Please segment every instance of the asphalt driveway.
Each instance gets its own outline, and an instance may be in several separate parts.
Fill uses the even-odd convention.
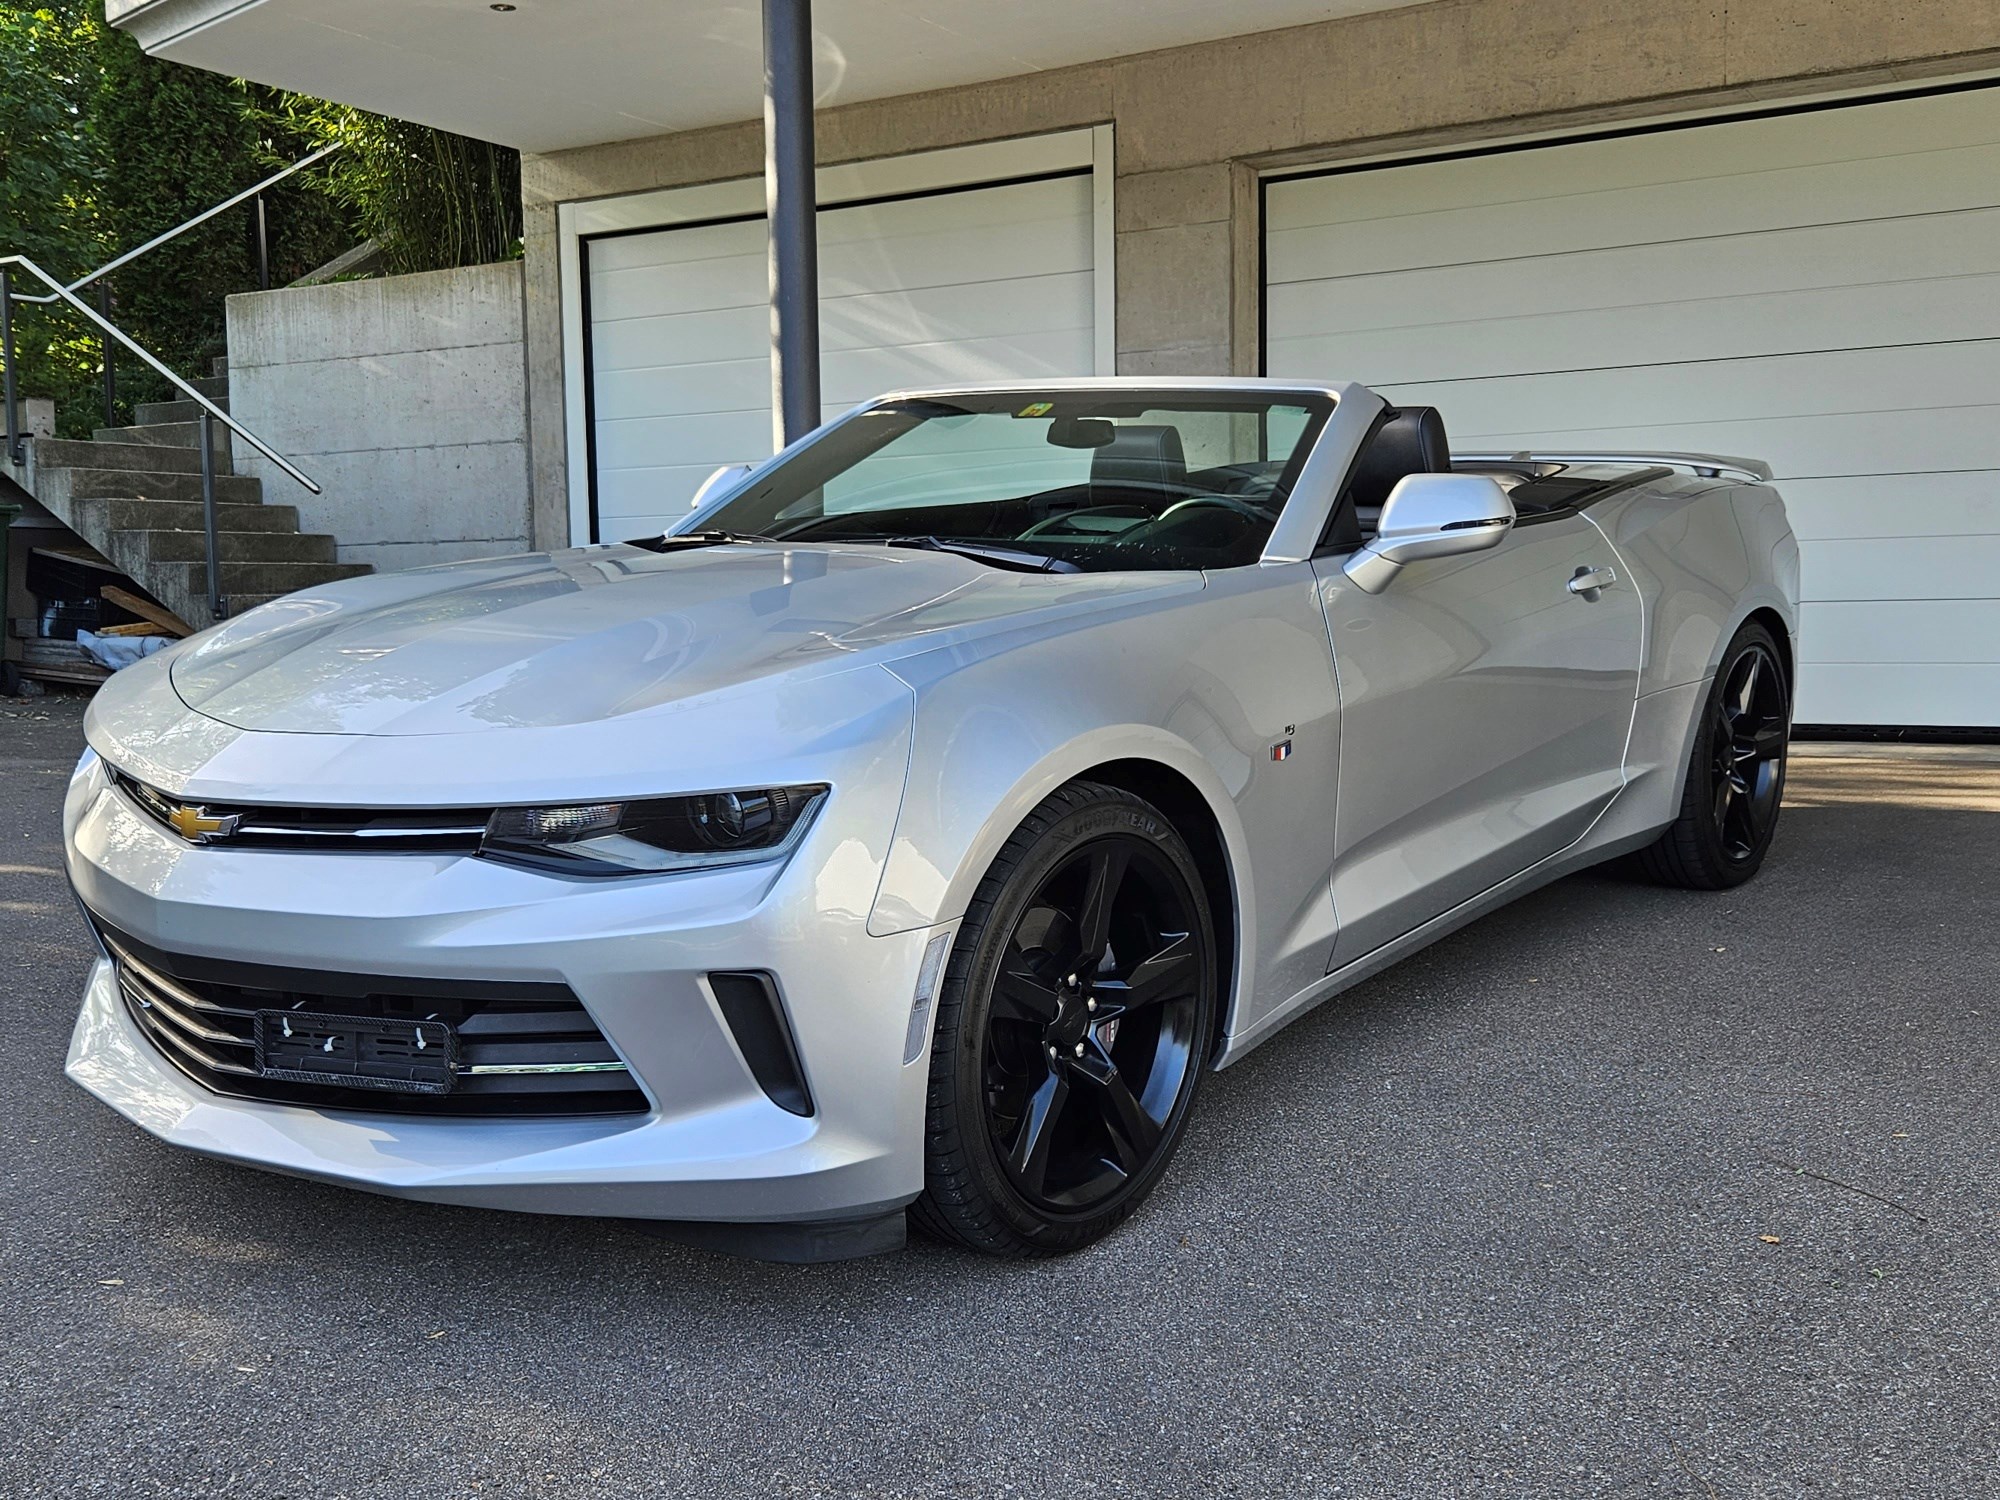
[[[80,740],[76,701],[0,702],[0,1141],[0,1495],[230,1497],[937,1495],[1949,1497],[2000,1495],[2000,1105],[2000,754],[1853,750],[1801,757],[1774,858],[1755,886],[1717,898],[1582,875],[1485,919],[1316,1014],[1207,1086],[1181,1159],[1146,1211],[1106,1244],[1054,1264],[1000,1265],[921,1243],[898,1257],[812,1269],[733,1262],[606,1225],[401,1204],[171,1153],[129,1128],[59,1075],[87,945],[60,876],[56,809]]]

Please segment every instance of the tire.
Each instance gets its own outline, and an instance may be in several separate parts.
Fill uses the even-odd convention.
[[[1744,883],[1759,871],[1775,833],[1782,802],[1790,721],[1789,688],[1778,643],[1764,626],[1750,622],[1739,631],[1726,650],[1706,698],[1695,737],[1679,816],[1654,843],[1634,857],[1640,872],[1659,883],[1695,890],[1724,890]]]
[[[1078,781],[1056,791],[1030,814],[1003,847],[975,893],[954,945],[941,993],[929,1072],[925,1190],[910,1211],[913,1224],[936,1237],[996,1256],[1044,1256],[1075,1250],[1098,1240],[1131,1215],[1159,1180],[1177,1148],[1213,1039],[1218,1000],[1213,924],[1197,867],[1184,841],[1161,811],[1121,789]]]

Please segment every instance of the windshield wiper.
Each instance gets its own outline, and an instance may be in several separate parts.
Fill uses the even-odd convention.
[[[894,535],[828,536],[808,539],[795,535],[782,537],[717,529],[708,529],[686,533],[661,535],[628,544],[660,552],[682,545],[702,546],[723,544],[812,541],[825,545],[870,544],[950,553],[1003,568],[1019,571],[1050,573],[1074,573],[1082,571],[1075,563],[1044,554],[933,535]]]
[[[774,542],[781,539],[759,533],[747,533],[721,529],[705,529],[681,534],[664,534],[632,540],[625,544],[656,552],[663,552],[678,546],[704,546]]]
[[[1045,554],[929,535],[882,537],[882,544],[886,546],[952,553],[995,566],[1018,571],[1050,573],[1076,573],[1082,571],[1075,563]]]

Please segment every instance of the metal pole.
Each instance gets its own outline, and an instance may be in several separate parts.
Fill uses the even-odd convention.
[[[204,410],[200,417],[201,468],[206,567],[206,584],[212,622],[220,622],[228,617],[228,605],[222,590],[219,550],[213,417]]]
[[[766,166],[773,363],[774,423],[780,445],[795,441],[820,424],[820,390],[812,26],[810,0],[763,0]]]
[[[0,360],[4,360],[4,376],[0,376],[0,383],[4,383],[6,454],[9,463],[17,467],[24,463],[16,385],[16,360],[12,318],[13,299],[8,271],[0,267]]]
[[[255,242],[259,291],[270,290],[270,268],[268,224],[265,198],[260,191],[253,200],[255,233]]]
[[[115,426],[116,382],[112,340],[108,334],[100,334],[102,362],[102,391],[105,427]],[[110,289],[108,283],[100,281],[97,292],[98,309],[108,323],[110,315]]]

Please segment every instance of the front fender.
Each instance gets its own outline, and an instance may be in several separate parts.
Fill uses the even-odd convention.
[[[1236,970],[1225,1009],[1232,1023],[1258,1005],[1277,1002],[1323,977],[1334,942],[1335,916],[1327,874],[1333,842],[1340,717],[1327,630],[1309,565],[1277,564],[1217,572],[1202,591],[1061,631],[1024,633],[976,652],[946,647],[892,664],[917,700],[907,789],[868,929],[882,935],[959,918],[1003,845],[1033,808],[1057,787],[1112,762],[1144,762],[1180,777],[1201,800],[1218,832],[1234,911],[1216,915],[1232,932]]]
[[[1225,1032],[1232,1027],[1244,998],[1253,993],[1257,956],[1256,896],[1247,839],[1235,805],[1216,770],[1190,744],[1166,732],[1140,723],[1101,727],[1061,743],[1039,743],[1033,734],[998,735],[981,742],[977,753],[952,757],[950,775],[912,775],[868,929],[877,937],[956,920],[964,915],[981,880],[1024,819],[1056,789],[1112,762],[1144,762],[1174,771],[1194,787],[1215,822],[1223,846],[1233,910],[1214,912],[1216,924],[1228,930],[1234,971],[1222,997]]]
[[[1234,804],[1213,767],[1190,745],[1161,729],[1139,724],[1104,726],[1059,743],[1040,738],[1016,719],[998,733],[982,733],[977,747],[963,746],[942,765],[913,770],[868,928],[877,937],[954,920],[963,915],[977,886],[1004,845],[1028,814],[1056,789],[1111,761],[1147,761],[1177,772],[1197,789],[1219,828],[1241,913],[1251,903],[1247,842]]]

